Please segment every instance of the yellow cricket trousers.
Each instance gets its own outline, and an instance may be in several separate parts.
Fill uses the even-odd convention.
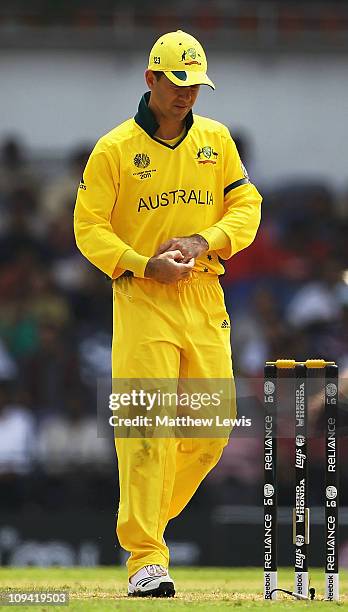
[[[229,319],[225,306],[223,292],[217,276],[193,271],[188,279],[166,285],[147,279],[123,277],[113,283],[113,326],[112,371],[113,378],[177,379],[182,378],[219,378],[232,379]],[[168,568],[169,552],[163,538],[168,521],[179,514],[189,501],[204,478],[219,460],[228,439],[158,438],[115,438],[118,461],[120,492],[120,501],[117,525],[117,534],[121,546],[131,553],[127,563],[129,577],[147,564],[160,564]],[[230,416],[235,417],[236,410],[234,401]]]

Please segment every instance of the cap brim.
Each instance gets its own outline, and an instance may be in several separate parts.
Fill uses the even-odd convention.
[[[203,85],[207,85],[214,89],[215,89],[215,85],[209,78],[205,72],[191,71],[193,72],[185,71],[165,71],[164,73],[170,81],[179,86]]]

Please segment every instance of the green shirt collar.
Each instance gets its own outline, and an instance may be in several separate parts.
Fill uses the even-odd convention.
[[[150,97],[150,92],[146,92],[142,97],[139,104],[138,111],[134,118],[136,123],[151,137],[153,137],[159,127],[154,115],[150,108],[149,109],[148,104]],[[186,127],[186,133],[192,127],[193,123],[193,115],[191,110],[187,115],[185,119]]]

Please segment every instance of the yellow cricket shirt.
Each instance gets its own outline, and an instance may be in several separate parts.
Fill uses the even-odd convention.
[[[161,243],[173,237],[188,236],[199,233],[209,242],[209,251],[196,260],[194,270],[220,274],[225,270],[218,258],[227,259],[246,247],[254,240],[260,220],[260,207],[262,199],[256,188],[251,184],[228,129],[217,121],[189,113],[186,118],[186,129],[181,139],[174,146],[154,138],[158,125],[152,112],[148,107],[150,91],[142,97],[137,114],[108,133],[98,141],[85,168],[78,192],[74,215],[74,226],[77,245],[86,258],[112,278],[118,278],[127,268],[137,276],[143,277],[147,262]]]

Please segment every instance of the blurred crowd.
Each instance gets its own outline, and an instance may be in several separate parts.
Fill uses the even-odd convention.
[[[256,32],[262,23],[272,24],[285,33],[316,30],[333,33],[346,30],[347,14],[344,10],[344,0],[336,0],[330,4],[316,0],[305,0],[301,3],[295,3],[290,0],[251,0],[231,3],[227,0],[178,0],[175,6],[168,0],[159,3],[154,0],[150,0],[145,4],[140,0],[127,1],[123,0],[100,0],[97,4],[91,0],[62,0],[58,3],[53,0],[31,0],[30,4],[22,0],[3,0],[0,10],[1,22],[6,28],[17,26],[29,28],[35,27],[64,26],[68,25],[82,29],[91,29],[101,26],[119,25],[137,27],[151,26],[165,31],[171,28],[176,29],[181,26],[183,22],[188,23],[193,27],[212,32],[231,26],[245,32]]]
[[[112,440],[97,436],[97,380],[110,377],[112,318],[111,282],[82,257],[75,246],[72,219],[77,187],[91,148],[88,144],[77,148],[57,171],[46,172],[27,155],[19,140],[11,137],[0,146],[0,476],[4,506],[16,507],[23,502],[57,507],[67,499],[91,503],[103,492],[115,498],[117,478]],[[294,180],[277,188],[258,185],[264,196],[263,221],[254,245],[226,263],[226,273],[222,280],[232,324],[231,331],[235,374],[253,391],[253,381],[262,379],[264,361],[285,357],[301,360],[312,357],[335,360],[344,372],[348,365],[348,200],[325,185],[301,180]],[[256,503],[261,502],[262,460],[262,440],[235,435],[219,465],[208,479],[208,485],[218,491],[216,499],[223,502]],[[237,136],[236,141],[244,160],[246,155],[244,138]],[[286,449],[282,458],[285,475],[288,458]]]

